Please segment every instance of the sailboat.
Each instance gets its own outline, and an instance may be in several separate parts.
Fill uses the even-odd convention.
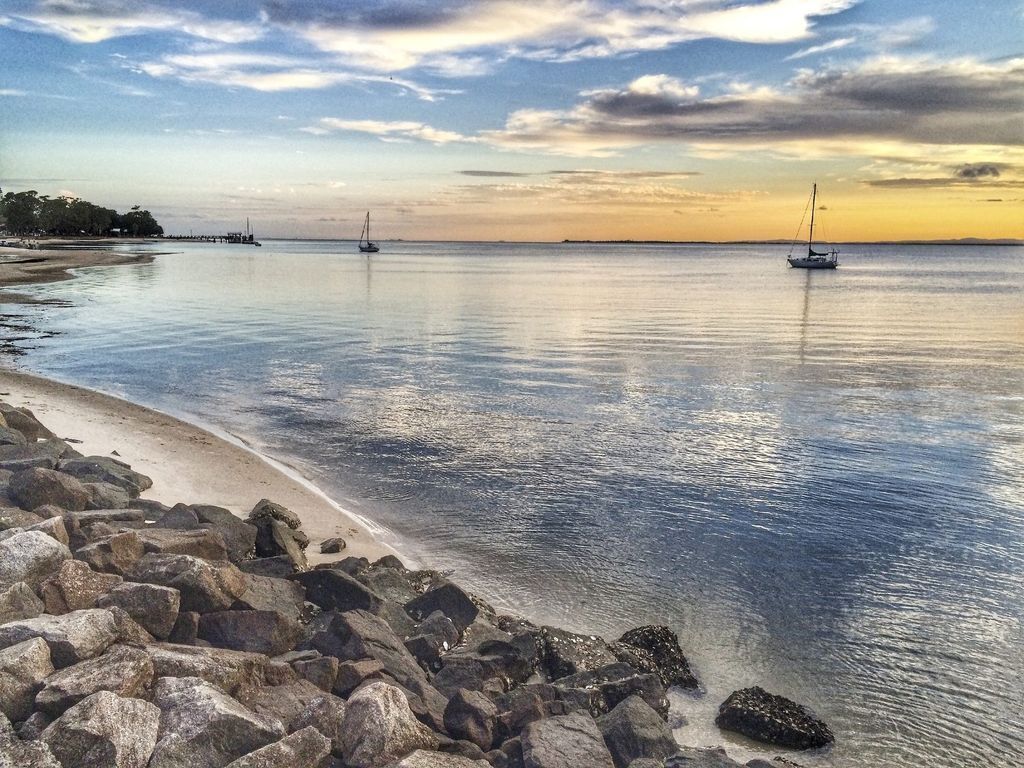
[[[360,252],[369,253],[375,253],[379,252],[379,248],[375,243],[370,240],[370,214],[367,212],[359,243],[359,248]]]
[[[813,250],[814,221],[815,215],[817,186],[815,182],[812,187],[811,204],[810,202],[811,216],[807,247],[807,257],[793,256],[791,247],[787,260],[791,267],[810,269],[835,269],[838,265],[838,251],[833,248],[826,252],[821,252]]]

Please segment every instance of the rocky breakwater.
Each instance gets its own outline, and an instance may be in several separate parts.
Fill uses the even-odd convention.
[[[305,556],[310,543],[298,514],[262,499],[244,520],[217,506],[180,503],[172,507],[139,497],[152,483],[114,457],[82,457],[27,412],[0,405],[0,649],[0,768],[221,768],[323,767],[348,768],[610,768],[734,764],[722,753],[680,748],[667,723],[667,687],[697,688],[697,682],[673,632],[662,626],[638,627],[612,642],[500,614],[435,570],[409,570],[394,556],[375,561],[350,556],[310,567]],[[753,730],[777,701],[747,694],[734,702],[745,714],[726,723],[754,736],[777,735],[771,727]],[[335,539],[322,542],[323,551],[341,552],[345,543]],[[786,729],[807,724],[786,709]]]

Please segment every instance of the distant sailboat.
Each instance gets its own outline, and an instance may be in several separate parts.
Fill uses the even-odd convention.
[[[359,248],[360,252],[369,253],[375,253],[379,252],[379,248],[375,243],[370,240],[370,214],[367,212],[359,243]]]
[[[810,269],[835,269],[838,265],[838,251],[833,248],[826,252],[818,252],[813,249],[814,224],[816,201],[816,182],[812,187],[812,192],[810,205],[811,215],[807,247],[807,257],[793,257],[792,252],[792,246],[787,260],[791,267]]]

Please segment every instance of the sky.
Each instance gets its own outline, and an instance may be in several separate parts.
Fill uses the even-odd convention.
[[[830,241],[1024,237],[1024,0],[668,0],[455,0],[221,0],[206,2],[147,0],[0,0],[0,189],[79,197],[122,211],[137,204],[151,211],[169,234],[220,233],[252,223],[258,237],[357,238],[369,209],[376,238],[539,241],[569,239],[730,240],[795,238],[813,181],[818,184],[820,233]]]

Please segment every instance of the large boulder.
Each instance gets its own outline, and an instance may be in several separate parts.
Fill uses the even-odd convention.
[[[66,546],[40,531],[23,531],[0,542],[0,589],[5,590],[17,582],[24,582],[34,589],[48,576],[59,568],[62,562],[71,558],[71,552]]]
[[[100,690],[112,691],[122,697],[139,697],[154,679],[154,667],[149,655],[142,650],[124,645],[114,645],[102,655],[65,668],[47,678],[44,686],[35,697],[36,707],[51,717],[56,717],[75,704]]]
[[[452,738],[470,741],[486,751],[490,749],[494,736],[494,728],[498,713],[496,706],[485,694],[475,691],[459,690],[448,702],[443,715],[444,728]]]
[[[86,510],[113,509],[121,509],[129,507],[130,497],[128,492],[118,486],[105,482],[84,482],[83,486],[89,495],[89,501],[86,506]]]
[[[284,684],[253,688],[239,693],[239,700],[252,711],[263,716],[279,720],[287,726],[291,725],[312,702],[323,699],[331,694],[327,694],[306,680],[295,680]],[[331,696],[335,700],[343,707],[343,702]]]
[[[541,666],[551,681],[579,672],[597,669],[617,661],[604,639],[593,635],[581,635],[553,627],[547,626],[541,628],[538,638],[540,648]]]
[[[2,416],[4,425],[9,428],[20,432],[27,441],[32,442],[55,438],[54,434],[40,422],[30,409],[23,407],[18,408],[4,402],[0,402],[0,416]]]
[[[226,768],[303,768],[326,768],[330,761],[330,741],[315,728],[310,726],[295,732],[279,741],[261,748],[230,763]]]
[[[159,737],[148,768],[219,768],[244,755],[278,740],[286,734],[281,722],[257,715],[211,684],[197,678],[160,678],[154,686],[153,701],[161,709]]]
[[[696,689],[699,684],[691,669],[688,661],[680,648],[677,635],[666,626],[656,625],[646,625],[629,630],[609,647],[619,661],[627,663],[639,672],[655,673],[660,677],[665,687],[679,686],[688,689]]]
[[[755,740],[779,746],[797,749],[819,748],[834,742],[834,736],[826,724],[812,715],[805,707],[784,697],[768,693],[762,688],[756,686],[733,692],[720,706],[715,722],[720,728],[735,731]]]
[[[327,569],[299,572],[288,577],[305,588],[306,599],[326,611],[333,610],[341,612],[357,610],[361,610],[373,612],[380,604],[381,599],[361,582],[342,571]]]
[[[62,456],[68,452],[69,447],[64,441],[53,439],[46,440],[19,445],[0,445],[0,469],[18,472],[33,468],[54,469]]]
[[[132,470],[129,465],[112,457],[104,456],[91,456],[65,460],[60,463],[60,470],[84,482],[106,482],[124,489],[133,498],[138,497],[141,492],[152,487],[152,480],[146,476]]]
[[[15,507],[9,508],[0,508],[0,532],[5,532],[14,529],[26,529],[41,522],[43,518],[35,513]]]
[[[248,517],[248,522],[258,527],[268,520],[276,520],[283,523],[288,527],[294,530],[300,529],[302,524],[299,516],[282,505],[276,503],[264,498],[257,502]]]
[[[521,686],[495,697],[494,701],[499,712],[495,728],[495,743],[504,742],[518,735],[526,725],[549,716],[566,713],[557,696],[557,691],[552,685],[545,683],[535,683]]]
[[[386,768],[491,768],[491,763],[483,759],[474,759],[469,757],[441,752],[422,750],[418,750],[391,764]]]
[[[522,732],[523,768],[578,768],[583,765],[592,768],[614,768],[613,759],[594,720],[586,714],[576,712],[565,715],[551,717],[536,721],[526,726]]]
[[[122,697],[109,691],[99,691],[73,706],[43,731],[39,739],[48,746],[65,768],[145,768],[156,744],[160,719],[160,709],[140,699]]]
[[[296,622],[304,622],[308,620],[304,589],[300,583],[291,580],[249,574],[247,589],[232,605],[233,610],[275,611]]]
[[[207,528],[219,532],[225,541],[229,558],[232,562],[239,563],[255,556],[255,547],[257,532],[256,527],[242,520],[227,509],[211,505],[191,505],[186,508],[195,514],[201,527]],[[173,511],[184,505],[176,505],[172,510]]]
[[[460,632],[470,626],[479,613],[479,609],[470,596],[463,590],[452,582],[444,582],[405,604],[405,609],[408,614],[418,621],[422,621],[435,611],[439,611],[450,619]]]
[[[25,435],[18,431],[5,425],[0,425],[0,446],[6,446],[10,445],[17,446],[24,446],[27,442]]]
[[[334,695],[324,695],[313,699],[292,719],[288,726],[289,731],[293,732],[312,726],[330,740],[332,753],[340,757],[342,746],[342,727],[345,711],[345,702]]]
[[[342,728],[342,753],[344,761],[353,768],[380,768],[418,749],[435,750],[439,743],[438,737],[415,718],[402,691],[384,682],[372,682],[355,692],[347,701]]]
[[[146,552],[137,531],[127,530],[106,536],[79,547],[75,553],[75,558],[88,563],[93,570],[124,576]]]
[[[160,639],[166,639],[175,625],[180,610],[180,594],[177,589],[151,584],[127,582],[118,584],[96,600],[97,607],[104,608],[119,607],[153,636]]]
[[[669,703],[660,678],[654,673],[638,674],[629,664],[615,663],[593,670],[585,671],[559,678],[554,684],[560,692],[561,697],[587,709],[594,718],[607,713],[627,698],[634,695],[639,696],[664,719],[668,713]]]
[[[150,657],[157,677],[190,677],[199,678],[213,684],[231,695],[241,689],[259,686],[264,682],[269,659],[266,655],[222,649],[199,647],[169,643],[152,643],[143,648]]]
[[[53,673],[54,669],[51,661],[49,648],[43,639],[37,637],[0,650],[0,711],[13,721],[22,721],[33,712],[33,704],[36,694],[43,685],[43,680]]]
[[[118,638],[116,620],[108,609],[88,609],[75,611],[59,616],[42,615],[36,618],[11,622],[0,627],[0,649],[40,636],[49,646],[54,667],[62,668],[99,655]]]
[[[350,611],[328,616],[325,628],[315,634],[311,641],[312,647],[326,655],[334,656],[342,661],[352,661],[364,659],[373,659],[379,661],[387,674],[403,685],[410,686],[413,681],[425,682],[427,677],[402,642],[382,619],[365,611]]]
[[[89,493],[78,479],[68,474],[50,469],[36,467],[15,473],[9,482],[8,494],[22,507],[31,510],[44,505],[52,504],[67,510],[77,511],[85,509],[90,499]]]
[[[184,554],[208,560],[227,560],[227,549],[223,536],[217,531],[210,529],[186,530],[154,527],[139,530],[138,534],[146,553]]]
[[[17,582],[4,589],[0,586],[0,625],[19,620],[34,618],[42,614],[45,608],[42,601],[36,595],[30,586],[24,582]]]
[[[209,562],[189,555],[161,554],[144,554],[125,576],[129,580],[144,583],[150,583],[177,589],[180,593],[180,610],[203,613],[228,610],[237,598],[243,594],[247,587],[247,576],[229,562]]]
[[[216,647],[274,655],[278,655],[294,647],[300,636],[300,627],[297,622],[276,611],[238,610],[205,613],[200,618],[197,637]]]
[[[5,742],[0,734],[0,768],[63,768],[48,746],[40,741],[22,741],[15,738]]]
[[[611,754],[616,768],[627,768],[635,759],[647,757],[662,760],[679,750],[670,728],[660,715],[638,696],[630,696],[617,705],[611,712],[597,720],[598,727]]]
[[[45,605],[47,613],[57,615],[94,607],[98,597],[122,582],[122,578],[115,574],[100,573],[92,570],[87,563],[78,560],[65,560],[60,565],[59,569],[40,583],[39,593]]]

